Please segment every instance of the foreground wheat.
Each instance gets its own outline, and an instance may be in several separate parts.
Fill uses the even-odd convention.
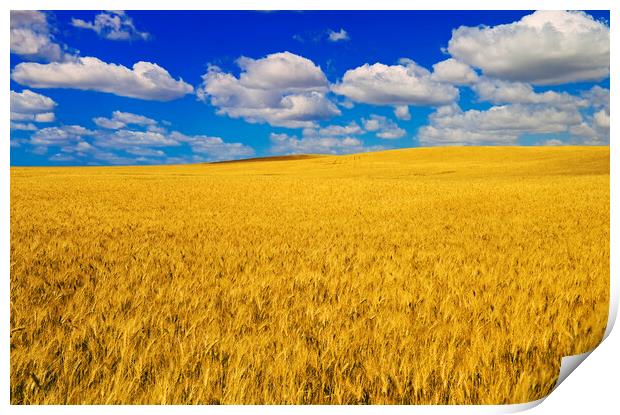
[[[347,156],[203,165],[93,168],[11,168],[11,403],[459,403],[514,403],[537,399],[550,391],[558,375],[560,356],[588,351],[601,340],[607,318],[609,286],[609,147],[570,148],[446,148],[405,150]]]

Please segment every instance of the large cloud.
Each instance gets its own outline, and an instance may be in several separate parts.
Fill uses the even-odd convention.
[[[64,60],[66,56],[61,45],[56,42],[52,34],[47,20],[47,16],[42,12],[29,10],[13,10],[9,13],[11,18],[10,25],[10,48],[11,52],[21,56],[22,58],[32,60],[59,61]]]
[[[583,121],[578,109],[558,108],[546,105],[532,105],[514,104],[510,105],[495,106],[485,111],[475,110],[463,111],[455,105],[440,108],[429,117],[430,123],[418,130],[418,138],[421,144],[426,145],[515,145],[522,134],[536,134],[567,133],[570,127],[578,125]]]
[[[328,83],[321,69],[308,59],[288,52],[270,54],[262,59],[241,58],[236,61],[242,70],[238,78],[214,66],[210,66],[207,73],[203,75],[203,83],[197,92],[199,99],[208,101],[218,109],[218,113],[256,123],[266,122],[273,126],[278,126],[295,128],[314,127],[317,120],[327,119],[340,114],[340,110],[326,98]]]
[[[70,62],[56,62],[47,64],[33,63],[19,63],[12,72],[12,79],[21,84],[36,88],[70,88],[106,92],[121,96],[150,100],[165,101],[176,99],[193,92],[193,87],[181,79],[177,80],[173,79],[165,69],[153,63],[139,61],[130,69],[122,65],[110,64],[93,57],[84,57]]]
[[[29,90],[25,90],[21,92],[10,91],[10,108],[11,112],[10,117],[12,121],[24,121],[47,122],[55,121],[54,110],[57,105],[55,101],[48,97]]]
[[[380,63],[376,63],[372,65],[366,64],[346,72],[340,82],[332,86],[332,90],[336,93],[345,96],[353,101],[370,104],[383,105],[439,105],[451,103],[458,98],[458,90],[451,85],[438,82],[433,80],[430,72],[409,59],[401,59],[400,64],[390,66]]]
[[[483,70],[485,75],[508,80],[528,82],[539,85],[547,85],[581,81],[601,80],[609,75],[610,52],[609,27],[582,12],[550,11],[538,11],[514,23],[495,26],[460,27],[454,31],[448,45],[448,50],[451,55],[465,63]]]
[[[150,37],[149,33],[137,30],[131,18],[122,11],[110,11],[97,14],[93,22],[89,22],[79,19],[73,18],[70,23],[75,27],[91,30],[95,32],[100,36],[109,40],[130,40],[137,39],[146,40]]]

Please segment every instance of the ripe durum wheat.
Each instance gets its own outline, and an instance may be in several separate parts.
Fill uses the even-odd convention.
[[[561,356],[589,351],[601,340],[607,320],[609,288],[609,147],[603,147],[529,148],[444,148],[400,150],[366,154],[204,165],[131,167],[11,168],[11,402],[15,404],[112,403],[335,403],[517,403],[539,398],[550,392],[557,378]]]

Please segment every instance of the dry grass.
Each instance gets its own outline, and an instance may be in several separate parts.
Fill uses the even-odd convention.
[[[571,148],[446,148],[405,150],[347,156],[206,165],[91,168],[11,168],[11,403],[141,403],[514,403],[537,399],[550,391],[558,375],[560,356],[588,351],[601,340],[607,319],[609,284],[609,147]]]

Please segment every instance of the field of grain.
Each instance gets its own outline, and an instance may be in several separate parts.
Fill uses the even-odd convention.
[[[609,147],[413,149],[343,156],[323,156],[234,163],[136,167],[11,168],[11,304],[11,400],[12,404],[199,403],[243,404],[298,403],[326,404],[515,403],[537,399],[550,392],[558,376],[560,357],[593,349],[602,338],[607,319],[609,287]]]

